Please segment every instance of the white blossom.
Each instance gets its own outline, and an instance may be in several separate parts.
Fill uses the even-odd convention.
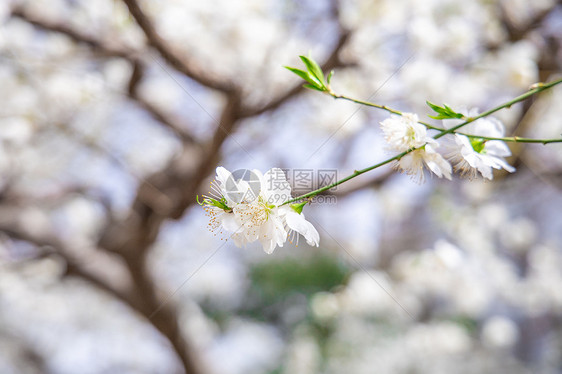
[[[473,179],[480,173],[485,178],[490,180],[493,179],[492,169],[504,169],[513,173],[516,169],[505,162],[504,157],[509,157],[511,153],[505,142],[498,140],[486,140],[482,138],[470,137],[459,134],[454,134],[454,142],[450,141],[446,144],[447,152],[447,157],[454,166],[454,170],[458,172],[463,176]],[[481,118],[461,128],[460,131],[468,134],[479,135],[485,137],[503,137],[504,133],[504,126],[500,121],[492,117]],[[451,127],[451,123],[457,121],[445,121],[445,127]],[[477,113],[473,110],[468,114],[471,116]]]
[[[424,178],[424,166],[434,173],[439,177],[444,177],[450,180],[452,170],[451,166],[435,149],[440,145],[437,141],[428,135],[426,127],[419,123],[417,114],[405,113],[401,116],[393,116],[380,123],[386,140],[391,150],[399,152],[404,152],[414,148],[415,150],[400,158],[394,166],[400,170],[405,172],[418,182],[423,182]]]
[[[291,188],[282,170],[278,168],[271,169],[264,174],[257,170],[248,171],[259,181],[259,186],[252,185],[252,181],[236,180],[231,173],[221,166],[216,171],[216,179],[211,183],[212,195],[206,196],[202,204],[210,217],[209,230],[214,231],[223,229],[230,233],[235,244],[240,247],[258,240],[266,253],[271,254],[277,246],[282,247],[286,241],[289,233],[298,233],[304,236],[308,244],[318,246],[319,240],[319,234],[310,222],[306,221],[302,212],[298,212],[289,205],[283,205],[291,199]]]

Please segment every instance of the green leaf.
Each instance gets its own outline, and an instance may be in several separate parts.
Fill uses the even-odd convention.
[[[318,82],[315,78],[311,77],[309,73],[298,69],[286,66],[284,66],[285,68],[294,73],[303,79],[311,84],[315,85],[320,86],[320,82]]]
[[[456,119],[462,118],[465,116],[461,113],[458,113],[448,106],[444,104],[443,108],[429,101],[426,101],[427,105],[439,115],[433,116],[429,115],[430,118],[437,119],[451,119],[455,118]]]
[[[434,104],[429,101],[426,101],[427,105],[431,107],[430,108],[437,112],[441,109],[438,105]]]
[[[321,68],[320,67],[314,60],[305,56],[299,56],[307,68],[308,72],[319,81],[322,85],[323,87],[325,84],[324,79],[324,75]]]
[[[303,87],[315,90],[322,92],[324,92],[326,89],[323,87],[319,87],[315,85],[311,84],[304,84]]]

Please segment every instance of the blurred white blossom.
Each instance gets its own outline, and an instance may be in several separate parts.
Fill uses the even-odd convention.
[[[496,316],[488,320],[483,327],[482,332],[482,339],[485,345],[492,348],[504,348],[512,346],[516,343],[519,336],[519,332],[515,323],[511,320],[504,317]]]

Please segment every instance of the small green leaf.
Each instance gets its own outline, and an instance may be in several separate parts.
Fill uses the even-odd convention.
[[[303,79],[311,84],[319,85],[321,83],[317,81],[318,80],[312,78],[308,72],[294,68],[286,66],[285,67],[285,68],[294,73]]]
[[[314,60],[305,56],[299,56],[307,68],[308,72],[314,77],[323,85],[325,85],[324,79],[324,75],[321,68],[320,67]]]
[[[331,70],[327,78],[327,84],[330,85],[331,79],[334,73],[334,72],[335,71]]]
[[[432,108],[430,109],[432,109],[437,112],[440,108],[441,109],[438,105],[434,104],[429,101],[426,101],[426,104]]]
[[[444,119],[449,119],[451,118],[447,116],[442,114],[440,114],[436,116],[429,115],[427,116],[433,119],[439,120]]]

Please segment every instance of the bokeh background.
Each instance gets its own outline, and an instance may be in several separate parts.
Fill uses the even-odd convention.
[[[562,77],[562,3],[554,0],[370,0],[256,0],[163,0],[2,0],[0,12],[0,373],[188,373],[207,374],[408,373],[562,373],[562,146],[510,144],[516,174],[497,172],[493,181],[428,179],[421,186],[385,167],[366,174],[331,191],[335,199],[306,206],[305,213],[321,234],[320,248],[287,245],[266,256],[258,244],[238,249],[223,235],[207,231],[207,219],[194,197],[206,191],[216,168],[336,170],[339,178],[388,158],[378,125],[388,114],[301,89],[299,80],[281,66],[299,66],[298,54],[311,54],[326,70],[335,69],[332,86],[336,92],[426,116],[425,99],[459,108],[489,109],[527,90],[531,84]],[[562,88],[555,88],[498,113],[511,135],[556,139],[562,132]]]

